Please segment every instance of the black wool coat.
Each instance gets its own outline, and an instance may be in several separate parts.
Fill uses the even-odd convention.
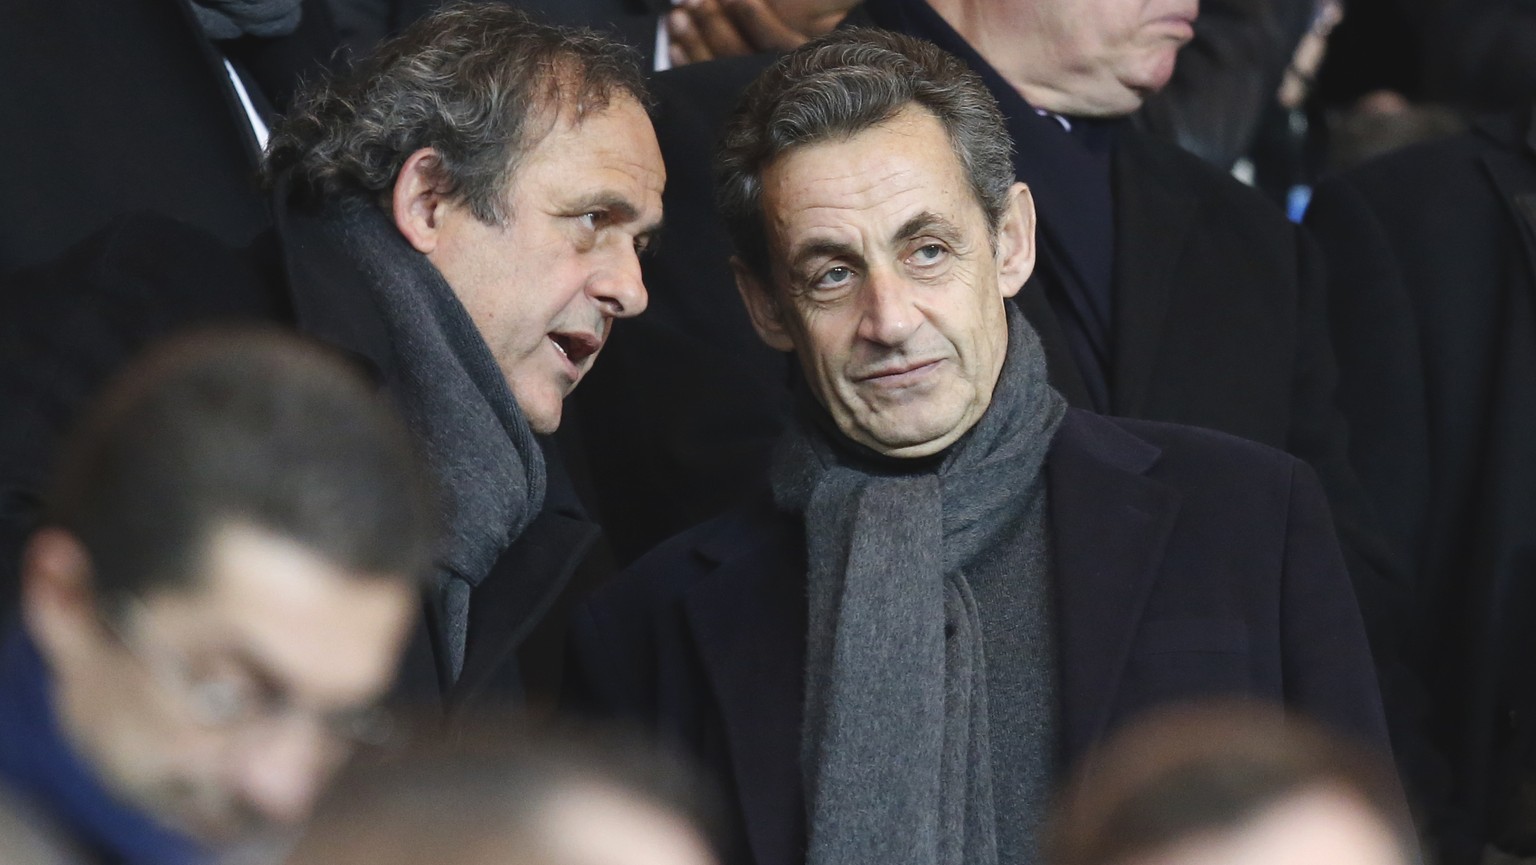
[[[1046,460],[1057,601],[1060,731],[1059,751],[1066,771],[1101,737],[1148,708],[1194,697],[1247,697],[1282,703],[1386,751],[1387,733],[1369,649],[1323,495],[1310,468],[1279,451],[1214,432],[1152,422],[1119,420],[1070,409]],[[766,496],[666,542],[591,599],[573,627],[569,702],[591,713],[629,720],[690,752],[708,767],[727,795],[727,861],[736,865],[793,865],[804,860],[805,830],[800,762],[806,618],[806,551],[801,517],[778,511]]]
[[[1442,838],[1446,862],[1474,862],[1489,841],[1528,856],[1536,853],[1536,814],[1527,792],[1536,780],[1536,680],[1530,672],[1536,653],[1536,118],[1530,109],[1488,120],[1466,135],[1401,151],[1319,184],[1306,217],[1329,261],[1333,339],[1341,370],[1341,402],[1351,423],[1351,456],[1387,531],[1412,554],[1413,630],[1406,654],[1429,688],[1433,740],[1450,762],[1448,778],[1431,779],[1443,793],[1434,833]]]

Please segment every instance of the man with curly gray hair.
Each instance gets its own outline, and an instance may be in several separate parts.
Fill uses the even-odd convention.
[[[616,319],[634,316],[647,306],[638,257],[659,226],[664,169],[649,118],[643,77],[628,50],[594,33],[542,25],[502,4],[460,4],[424,19],[387,43],[348,75],[310,89],[274,132],[265,161],[298,312],[323,304],[322,326],[374,363],[423,442],[445,490],[447,531],[439,552],[432,635],[438,685],[465,694],[508,679],[507,660],[594,540],[595,531],[535,435],[553,433],[561,422],[563,400],[591,368]],[[532,546],[549,551],[533,562],[513,543],[532,525],[543,538]]]
[[[212,318],[273,319],[338,345],[363,362],[406,417],[438,479],[443,516],[423,630],[404,677],[412,696],[436,700],[520,699],[524,690],[552,688],[557,664],[534,662],[539,682],[524,679],[517,655],[583,563],[593,556],[601,531],[587,517],[547,436],[561,424],[563,400],[591,369],[616,320],[637,315],[647,304],[638,257],[659,226],[664,168],[649,117],[644,79],[628,49],[595,33],[540,24],[503,3],[452,6],[419,21],[339,77],[319,81],[297,96],[287,117],[273,128],[264,166],[276,230],[240,253],[225,249],[199,230],[149,216],[121,222],[16,290],[36,308],[0,321],[4,350],[17,352],[0,385],[9,415],[0,436],[0,569],[33,524],[37,466],[48,464],[58,428],[117,361],[99,363],[168,330]]]

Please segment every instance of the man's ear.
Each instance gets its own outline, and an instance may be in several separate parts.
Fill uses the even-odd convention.
[[[785,322],[780,304],[774,294],[772,285],[765,282],[737,256],[732,256],[731,265],[738,291],[745,305],[754,327],[763,342],[773,349],[785,352],[792,352],[795,346]]]
[[[1000,286],[1003,297],[1011,297],[1018,293],[1033,271],[1036,259],[1036,220],[1032,196],[1026,184],[1016,183],[1009,189],[1009,201],[998,230],[997,253]]]
[[[423,148],[411,154],[402,166],[396,178],[392,196],[392,215],[397,228],[410,244],[420,253],[429,254],[436,250],[444,210],[453,203],[446,195],[441,184],[441,160],[434,148]]]
[[[44,527],[37,530],[28,541],[22,553],[21,570],[21,601],[28,632],[38,644],[45,657],[54,659],[77,655],[76,650],[80,643],[93,638],[99,628],[99,617],[90,557],[82,543],[71,532],[55,527]]]

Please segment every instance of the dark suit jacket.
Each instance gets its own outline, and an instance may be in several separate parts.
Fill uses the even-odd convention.
[[[1536,683],[1529,671],[1536,654],[1536,352],[1536,119],[1530,109],[1486,122],[1463,136],[1402,151],[1318,185],[1307,219],[1325,250],[1331,271],[1330,305],[1345,408],[1351,420],[1353,460],[1390,533],[1413,554],[1415,636],[1408,655],[1429,685],[1435,741],[1452,760],[1452,813],[1439,828],[1449,862],[1473,861],[1489,839],[1529,856],[1536,852],[1536,812],[1526,791],[1536,778]]]
[[[258,106],[284,110],[300,75],[317,75],[329,61],[337,42],[321,0],[305,0],[300,28],[290,36],[211,43],[200,30],[186,0],[14,0],[5,5],[5,23],[0,32],[0,172],[5,207],[0,216],[0,275],[51,259],[121,214],[141,210],[161,212],[202,228],[229,245],[243,245],[268,225],[265,203],[255,181],[259,148],[223,65],[222,54],[235,63]]]
[[[1371,659],[1323,496],[1310,469],[1281,452],[1212,432],[1146,422],[1115,420],[1071,410],[1047,460],[1058,606],[1062,751],[1067,768],[1107,732],[1148,707],[1186,698],[1234,694],[1285,703],[1385,749],[1386,735]],[[593,599],[575,625],[573,702],[601,713],[628,717],[679,743],[702,759],[729,791],[738,844],[726,862],[789,865],[803,860],[804,833],[799,750],[805,634],[805,550],[801,518],[778,511],[765,499],[685,533],[650,554]]]
[[[231,251],[201,231],[163,217],[142,215],[121,218],[49,267],[29,271],[11,281],[13,301],[0,310],[0,447],[0,576],[13,588],[19,551],[38,518],[40,492],[49,477],[59,438],[78,412],[116,369],[154,340],[189,327],[219,323],[281,323],[335,345],[350,355],[382,385],[399,373],[399,362],[357,266],[320,232],[313,218],[279,208],[277,222],[282,240],[267,232],[247,249]],[[445,697],[450,704],[522,699],[523,681],[516,653],[531,637],[580,566],[602,567],[601,561],[588,558],[601,533],[585,514],[555,452],[546,444],[551,472],[545,508],[500,558],[472,594],[463,672],[450,690],[435,660],[436,624],[428,610],[402,676],[403,697],[420,700]],[[534,667],[559,663],[556,657],[532,659]]]

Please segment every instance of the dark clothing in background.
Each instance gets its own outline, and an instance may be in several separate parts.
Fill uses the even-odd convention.
[[[1180,50],[1172,78],[1163,89],[1150,97],[1132,120],[1138,128],[1173,141],[1219,168],[1228,169],[1251,149],[1266,109],[1274,102],[1284,73],[1310,24],[1316,5],[1315,0],[1201,0],[1194,39]]]
[[[1427,97],[1447,102],[1472,112],[1506,111],[1524,105],[1536,92],[1536,0],[1417,0],[1429,9],[1423,13],[1429,83]]]
[[[1433,815],[1447,864],[1474,862],[1488,841],[1524,857],[1536,854],[1536,686],[1531,671],[1536,652],[1536,236],[1536,123],[1529,108],[1450,140],[1403,150],[1319,185],[1306,220],[1324,247],[1331,275],[1329,301],[1341,375],[1341,400],[1352,425],[1352,458],[1389,534],[1412,555],[1413,627],[1407,655],[1428,686],[1434,742],[1451,762],[1449,812]]]
[[[528,12],[549,23],[590,28],[605,32],[638,51],[643,60],[643,68],[652,68],[659,14],[669,7],[667,0],[483,0],[483,2],[504,2]],[[325,0],[331,9],[341,40],[356,57],[367,53],[383,38],[396,34],[413,22],[448,4],[448,0]]]
[[[250,248],[231,251],[205,233],[159,216],[137,215],[120,219],[49,267],[26,272],[6,286],[0,327],[0,403],[6,407],[6,422],[0,428],[0,561],[13,588],[20,549],[37,520],[40,501],[63,432],[110,375],[155,339],[198,324],[267,322],[287,325],[342,349],[382,384],[398,374],[399,363],[360,268],[311,216],[278,207],[277,233],[263,233]],[[525,685],[517,656],[580,567],[601,567],[600,530],[588,519],[552,442],[544,442],[549,475],[545,506],[525,532],[508,547],[471,595],[462,673],[451,683],[443,676],[441,639],[434,612],[424,604],[423,626],[407,656],[401,683],[401,697],[417,702],[444,700],[451,709],[473,702],[522,701]],[[528,661],[548,680],[543,668],[559,664],[554,654]]]
[[[1171,701],[1204,696],[1247,696],[1284,703],[1384,750],[1387,736],[1368,647],[1322,494],[1310,469],[1280,452],[1218,433],[1069,411],[1047,458],[1045,473],[1052,503],[1048,526],[1055,554],[1056,622],[1059,634],[1059,749],[1066,772],[1090,745],[1144,709]],[[731,803],[728,862],[785,865],[804,861],[805,828],[800,756],[806,637],[805,539],[800,515],[779,511],[766,496],[660,546],[592,599],[573,628],[571,702],[591,712],[630,719],[695,754],[720,780]]]
[[[285,110],[300,77],[320,73],[337,44],[321,0],[305,0],[299,27],[292,35],[268,39],[246,38],[214,43],[203,34],[185,0],[15,0],[6,4],[4,26],[0,28],[0,183],[6,206],[0,220],[0,275],[51,259],[123,213],[151,209],[196,225],[229,245],[243,245],[270,223],[255,177],[260,150],[222,61],[228,55],[259,111]]]

